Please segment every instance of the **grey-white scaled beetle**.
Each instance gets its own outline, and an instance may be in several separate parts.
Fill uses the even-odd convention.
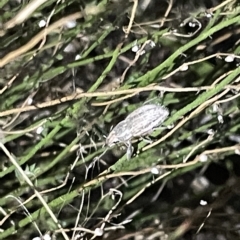
[[[131,139],[143,137],[150,134],[165,121],[169,114],[169,110],[165,107],[160,105],[154,104],[147,104],[138,108],[131,113],[122,121],[117,124],[111,131],[106,139],[106,145],[111,147],[118,143],[124,143],[127,147],[127,158],[130,159],[132,154]]]

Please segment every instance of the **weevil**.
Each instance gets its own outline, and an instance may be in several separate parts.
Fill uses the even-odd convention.
[[[127,147],[127,158],[130,159],[132,154],[132,150],[131,139],[136,138],[141,138],[145,136],[150,134],[163,123],[169,114],[169,110],[165,107],[160,105],[154,104],[147,104],[138,108],[131,113],[122,121],[117,124],[111,131],[106,139],[106,145],[111,147],[118,143],[124,143]]]

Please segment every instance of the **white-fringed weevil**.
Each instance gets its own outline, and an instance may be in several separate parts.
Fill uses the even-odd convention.
[[[106,139],[106,145],[111,147],[118,143],[124,143],[127,147],[127,159],[131,159],[132,151],[131,139],[136,138],[140,138],[150,134],[163,123],[169,114],[169,110],[165,107],[157,104],[147,104],[138,108],[128,115],[124,120],[120,122],[113,128],[109,134]]]

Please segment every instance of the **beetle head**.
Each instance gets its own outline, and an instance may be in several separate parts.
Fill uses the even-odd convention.
[[[114,131],[110,132],[110,133],[106,139],[106,146],[107,144],[110,148],[111,147],[115,145],[120,142],[120,141],[116,135]]]

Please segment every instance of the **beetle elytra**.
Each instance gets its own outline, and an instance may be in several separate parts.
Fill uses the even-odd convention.
[[[165,121],[169,114],[169,110],[165,107],[160,105],[154,104],[147,104],[138,108],[131,113],[122,121],[117,124],[111,131],[106,139],[106,144],[110,147],[118,143],[124,143],[127,147],[127,158],[130,159],[132,152],[131,139],[136,138],[140,138],[150,134]]]

